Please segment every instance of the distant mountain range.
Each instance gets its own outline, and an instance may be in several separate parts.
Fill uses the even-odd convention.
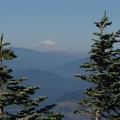
[[[61,66],[62,65],[66,64],[66,63],[74,61],[83,56],[80,56],[64,52],[56,51],[57,52],[52,51],[54,52],[42,52],[36,51],[31,49],[19,48],[10,47],[10,49],[14,50],[15,53],[18,57],[15,59],[11,61],[7,61],[7,62],[5,61],[4,63],[14,70],[19,70],[28,68],[32,68],[44,70],[50,70]]]
[[[44,102],[42,103],[45,104],[57,103],[58,105],[57,109],[66,115],[66,117],[62,119],[64,120],[72,120],[80,118],[84,120],[88,120],[88,117],[83,115],[82,114],[79,118],[79,115],[74,117],[73,110],[77,108],[76,104],[78,100],[83,98],[82,91],[84,91],[88,86],[89,88],[90,84],[77,78],[74,78],[74,74],[80,73],[84,73],[84,69],[79,69],[79,65],[87,61],[89,57],[82,58],[82,55],[78,55],[67,53],[68,52],[58,51],[42,52],[30,49],[9,47],[11,48],[10,49],[14,50],[15,54],[19,57],[15,59],[10,61],[4,61],[3,64],[5,64],[9,68],[13,69],[13,76],[16,78],[27,77],[25,78],[29,79],[21,84],[34,86],[39,85],[40,89],[36,91],[36,95],[33,97],[42,96],[47,96],[50,98]]]
[[[10,61],[5,61],[4,64],[13,69],[14,73],[15,76],[20,77],[27,77],[30,84],[33,85],[33,84],[42,86],[41,87],[41,89],[57,90],[57,88],[59,92],[61,90],[65,91],[63,93],[66,91],[68,92],[76,90],[84,90],[89,84],[80,80],[81,79],[74,78],[74,74],[80,73],[84,73],[85,72],[81,69],[79,69],[79,65],[84,62],[87,61],[88,57],[80,59],[79,57],[71,54],[60,52],[40,52],[29,49],[21,48],[17,48],[11,47],[10,49],[14,50],[15,54],[19,57],[15,59]],[[57,93],[56,93],[57,95],[59,94]],[[74,62],[71,62],[72,61]],[[48,94],[49,96],[49,93]]]
[[[59,96],[58,97],[62,96],[67,93],[75,91],[81,89],[79,90],[83,90],[89,85],[87,85],[83,83],[82,85],[80,80],[66,79],[59,76],[55,74],[51,73],[47,71],[40,70],[34,69],[23,69],[25,70],[21,70],[15,71],[13,72],[13,76],[16,78],[26,77],[28,80],[24,82],[24,84],[28,84],[33,86],[34,85],[39,85],[41,89],[40,89],[39,93],[41,93],[43,95],[47,95],[53,97]]]

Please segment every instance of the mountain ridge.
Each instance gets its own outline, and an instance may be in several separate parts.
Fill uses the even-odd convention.
[[[58,52],[41,52],[30,49],[22,48],[18,48],[10,47],[10,49],[12,49],[18,57],[15,59],[11,61],[5,61],[4,63],[11,68],[15,70],[18,70],[28,68],[34,68],[38,69],[47,70],[47,71],[60,66],[68,62],[74,61],[75,60],[79,58],[77,55],[69,54],[70,53]]]
[[[74,74],[83,73],[85,73],[85,69],[81,68],[80,67],[81,63],[82,65],[83,63],[88,61],[89,57],[86,57],[75,61],[69,62],[63,65],[52,70],[53,73],[58,74],[63,77],[69,79],[67,78],[72,78],[73,79],[74,78]]]

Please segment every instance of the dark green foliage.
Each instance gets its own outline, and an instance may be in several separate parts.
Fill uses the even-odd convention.
[[[5,46],[11,44],[9,43],[2,43],[3,39],[3,33],[0,39],[0,120],[58,120],[62,118],[63,116],[59,113],[55,113],[51,112],[51,109],[57,105],[55,104],[46,106],[42,108],[39,106],[40,102],[41,102],[48,98],[47,96],[41,96],[37,98],[33,99],[32,100],[32,95],[36,94],[35,93],[35,90],[39,89],[39,86],[34,86],[32,87],[28,85],[22,85],[21,83],[26,80],[26,78],[14,79],[14,77],[10,74],[12,71],[12,69],[8,69],[7,66],[3,65],[3,60],[11,60],[14,58],[16,58],[16,55],[14,55],[14,51],[11,50],[7,48],[5,48]],[[13,107],[14,105],[19,107],[20,108],[18,112],[17,110],[15,114],[11,113],[11,111],[8,111],[4,108],[9,106]]]
[[[116,31],[118,32],[108,34],[104,33],[104,28],[105,28],[113,23],[111,21],[110,23],[107,16],[106,15],[106,11],[103,18],[102,18],[100,22],[95,22],[96,28],[97,26],[100,30],[100,32],[97,32],[93,33],[94,35],[98,37],[98,39],[97,40],[93,39],[94,43],[91,47],[91,49],[89,53],[90,55],[90,60],[87,62],[81,65],[81,68],[85,68],[86,72],[88,72],[86,76],[86,74],[76,74],[75,77],[79,77],[83,80],[85,80],[93,84],[92,87],[88,88],[84,93],[86,95],[86,99],[81,100],[78,104],[83,108],[79,110],[74,111],[77,112],[89,114],[93,120],[102,120],[100,119],[105,118],[108,120],[120,120],[120,49],[116,49],[114,48],[114,44],[120,42],[120,30]]]

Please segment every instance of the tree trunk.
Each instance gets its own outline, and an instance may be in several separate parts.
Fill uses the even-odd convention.
[[[99,110],[96,111],[96,116],[95,120],[101,120],[101,111]]]
[[[2,48],[0,46],[0,68],[2,65]],[[0,104],[0,115],[4,114],[3,113],[3,106],[1,102]],[[2,92],[2,86],[1,79],[2,81],[2,76],[0,76],[0,92]],[[1,39],[0,41],[2,45],[2,37],[2,35],[0,39]],[[2,97],[2,96],[1,95],[1,97]],[[2,100],[1,99],[1,101],[2,101]]]

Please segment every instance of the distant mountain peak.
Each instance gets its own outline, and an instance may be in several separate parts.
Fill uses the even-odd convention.
[[[40,51],[43,52],[52,52],[50,51],[59,52],[57,51],[61,52],[65,52],[70,53],[72,52],[72,50],[58,46],[54,41],[50,40],[43,40],[45,41],[40,41],[40,43],[38,44],[33,45],[32,48],[34,50]]]
[[[50,40],[43,40],[45,41],[41,41],[40,44],[37,44],[33,46],[42,45],[51,46],[55,46],[56,44],[54,41]]]

